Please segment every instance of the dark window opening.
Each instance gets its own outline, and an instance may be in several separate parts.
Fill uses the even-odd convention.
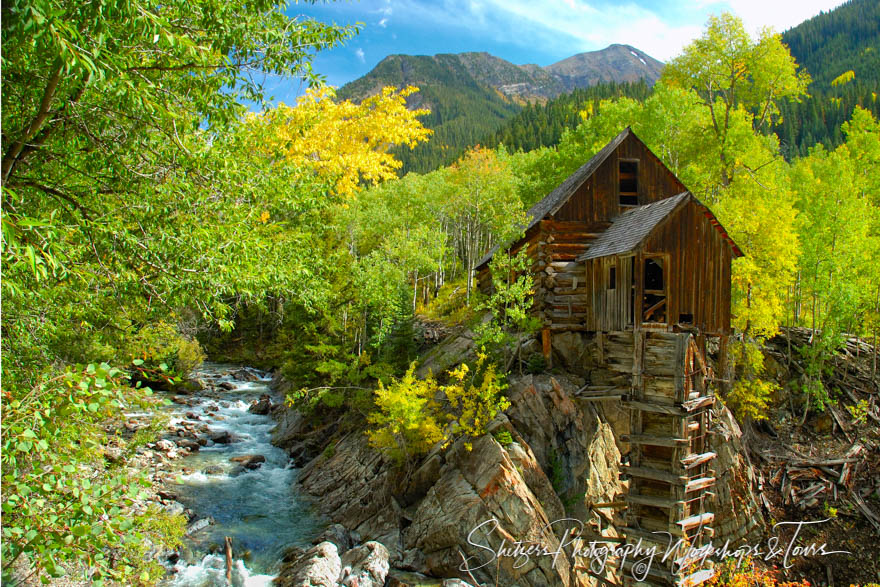
[[[619,200],[621,206],[639,206],[638,195],[638,161],[627,161],[621,160],[619,163]]]
[[[645,260],[644,269],[644,294],[642,308],[642,321],[649,323],[666,323],[666,296],[664,287],[663,266],[662,258],[649,258]]]
[[[693,314],[687,313],[683,313],[679,315],[679,323],[682,324],[690,324],[692,325],[694,323]]]
[[[649,258],[645,260],[645,290],[664,290],[662,260]]]
[[[609,282],[608,289],[611,290],[616,289],[616,267],[611,267],[609,271]]]

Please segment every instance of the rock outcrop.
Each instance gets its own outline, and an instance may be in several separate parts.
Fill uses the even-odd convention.
[[[316,497],[316,504],[329,518],[359,539],[379,542],[387,548],[392,567],[435,577],[456,578],[462,581],[510,585],[578,585],[568,556],[499,557],[495,561],[491,551],[518,541],[555,553],[569,525],[557,522],[570,515],[587,522],[590,502],[610,501],[623,490],[618,478],[619,453],[612,430],[594,406],[575,404],[570,395],[584,383],[575,376],[527,376],[512,382],[508,393],[512,406],[489,426],[490,433],[472,440],[459,439],[444,450],[438,446],[410,470],[400,470],[368,445],[362,432],[348,433],[305,465],[298,478],[299,490]],[[302,453],[304,440],[317,437],[298,416],[288,415],[279,425],[274,435]]]
[[[387,549],[380,543],[371,541],[354,548],[341,552],[337,545],[328,541],[323,541],[303,553],[288,556],[273,584],[280,587],[381,587],[385,584],[389,569],[389,555]]]
[[[731,412],[724,405],[714,408],[712,428],[715,433],[710,436],[710,449],[718,455],[714,466],[717,478],[713,491],[715,497],[708,508],[715,513],[714,527],[715,533],[714,543],[722,544],[729,539],[731,544],[751,543],[765,531],[764,517],[751,489],[755,475],[753,467],[746,457],[742,441],[742,432]]]

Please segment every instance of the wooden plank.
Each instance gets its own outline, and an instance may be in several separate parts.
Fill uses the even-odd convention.
[[[688,481],[685,485],[685,492],[688,493],[695,491],[701,490],[711,486],[715,483],[716,479],[713,477],[704,477]]]
[[[633,444],[670,447],[685,446],[689,443],[689,440],[684,438],[676,438],[645,434],[626,434],[621,436],[621,441]]]
[[[649,412],[665,414],[677,416],[683,416],[687,413],[678,407],[673,405],[665,405],[643,401],[629,400],[622,402],[624,406],[632,409],[636,409]]]
[[[676,475],[667,471],[652,468],[627,465],[623,465],[622,467],[626,473],[632,476],[660,481],[672,484],[685,485],[688,483],[688,477]]]
[[[679,501],[671,498],[667,498],[630,493],[624,497],[627,502],[654,507],[669,509],[684,504],[684,501]]]
[[[715,396],[705,396],[692,400],[687,401],[682,404],[682,409],[688,412],[692,412],[704,407],[710,406],[714,405],[716,399]]]
[[[713,451],[700,454],[690,454],[680,460],[685,469],[690,469],[715,459],[717,455]]]
[[[698,514],[676,522],[676,524],[686,531],[701,526],[706,526],[714,521],[714,513],[710,512]]]

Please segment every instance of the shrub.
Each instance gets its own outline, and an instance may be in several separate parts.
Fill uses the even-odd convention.
[[[731,353],[737,367],[737,377],[726,399],[732,409],[740,418],[747,417],[757,420],[766,419],[770,400],[773,393],[780,388],[777,383],[763,379],[764,357],[758,344],[750,341],[735,342],[731,347]]]
[[[497,374],[495,365],[486,363],[487,355],[481,352],[473,369],[465,364],[449,372],[450,380],[449,385],[439,386],[433,376],[420,380],[414,376],[415,362],[401,379],[393,379],[387,387],[380,381],[375,393],[376,410],[367,417],[371,427],[367,432],[372,447],[388,452],[398,464],[402,464],[429,451],[436,442],[445,441],[444,446],[459,436],[474,438],[486,434],[488,425],[498,413],[511,405],[502,393],[506,386]],[[442,393],[448,401],[445,411],[436,399]],[[468,451],[473,447],[469,441],[464,444]]]
[[[205,356],[198,342],[182,336],[172,324],[163,321],[144,326],[125,343],[125,358],[131,361],[136,379],[161,385],[171,384],[176,379],[184,378],[204,360]]]
[[[758,568],[749,556],[741,560],[734,558],[728,558],[715,566],[715,576],[706,584],[711,586],[736,587],[809,587],[810,583],[806,581],[798,582],[787,582],[778,580],[778,571]]]
[[[458,368],[449,372],[451,384],[441,387],[451,407],[452,423],[450,433],[454,435],[462,434],[469,437],[478,437],[486,433],[486,428],[498,413],[509,407],[510,403],[502,394],[507,386],[498,375],[494,364],[486,364],[487,355],[483,352],[479,352],[475,367],[472,371],[467,364],[463,364]],[[465,446],[470,450],[472,445],[468,442]]]
[[[145,474],[136,475],[123,463],[108,463],[102,455],[108,439],[104,428],[114,430],[114,420],[123,409],[151,406],[149,391],[134,390],[128,383],[124,373],[105,364],[91,365],[45,376],[31,389],[4,392],[4,432],[2,450],[3,578],[6,583],[16,562],[23,560],[39,575],[62,576],[69,565],[87,565],[92,573],[91,582],[96,585],[106,578],[130,585],[136,578],[143,582],[151,582],[161,577],[160,570],[146,560],[146,551],[154,547],[173,547],[183,534],[183,520],[170,517],[157,518],[152,512],[138,515],[132,510],[136,502],[144,497],[143,488],[151,485]]]
[[[393,379],[387,387],[380,380],[375,393],[375,401],[377,410],[369,415],[368,422],[373,426],[368,432],[369,442],[373,447],[385,451],[399,464],[426,453],[436,443],[444,438],[442,413],[434,398],[438,388],[433,376],[419,381],[414,375],[415,363],[413,363],[401,379]]]

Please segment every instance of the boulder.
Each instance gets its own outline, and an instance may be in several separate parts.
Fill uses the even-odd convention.
[[[603,413],[590,402],[573,402],[570,395],[584,384],[583,379],[565,374],[555,375],[526,376],[511,381],[508,395],[512,406],[505,412],[513,428],[521,440],[519,444],[528,446],[540,467],[552,483],[554,491],[568,503],[568,514],[580,519],[588,519],[585,501],[600,502],[614,501],[624,490],[618,474],[621,455],[616,442],[614,432]]]
[[[229,461],[240,464],[243,468],[252,470],[260,467],[266,460],[264,456],[257,454],[250,455],[246,455],[231,457]]]
[[[217,444],[229,444],[240,441],[239,437],[226,430],[214,432],[209,435],[210,440]]]
[[[320,536],[313,541],[314,545],[325,541],[330,542],[336,545],[339,553],[343,553],[350,549],[353,545],[351,534],[345,527],[340,524],[332,524],[324,530]]]
[[[218,387],[225,390],[230,391],[235,390],[237,386],[236,385],[235,383],[227,381],[223,381],[218,384]]]
[[[364,434],[349,434],[335,445],[335,449],[331,455],[319,455],[303,467],[298,478],[299,488],[305,493],[319,498],[316,502],[317,507],[334,522],[360,534],[364,539],[381,542],[395,558],[400,554],[400,510],[392,496],[395,489],[400,487],[399,473],[385,461],[380,453],[369,446]]]
[[[347,587],[383,587],[390,567],[389,562],[389,552],[381,543],[371,541],[347,551],[341,557],[341,571],[338,583]]]
[[[273,404],[269,395],[267,394],[262,394],[259,400],[256,400],[250,404],[248,412],[259,415],[268,415],[271,411],[273,407]]]
[[[531,556],[527,559],[511,557],[490,560],[489,549],[497,549],[505,539],[508,544],[519,540],[554,551],[559,549],[559,539],[554,532],[556,519],[547,514],[548,509],[556,513],[564,511],[558,498],[550,492],[542,497],[550,501],[547,509],[523,477],[526,467],[536,479],[543,473],[530,450],[523,446],[519,447],[516,459],[489,434],[472,440],[472,449],[461,439],[448,448],[446,462],[439,478],[413,512],[411,524],[404,532],[406,550],[415,549],[424,555],[424,567],[416,570],[434,576],[452,578],[470,577],[460,569],[464,557],[478,582],[508,585],[548,585],[568,586],[573,584],[571,564],[566,556],[554,557]],[[545,478],[540,484],[542,494],[550,482]]]
[[[245,368],[241,368],[231,373],[231,376],[235,379],[241,381],[254,382],[260,380],[259,374],[254,371],[250,369]]]
[[[274,581],[274,585],[281,587],[338,587],[338,581],[342,567],[336,546],[329,542],[322,542],[290,561],[283,563],[278,575]]]
[[[188,450],[191,452],[197,452],[200,450],[201,446],[198,441],[188,438],[179,438],[176,442],[177,446]]]
[[[165,452],[170,451],[176,448],[175,443],[170,440],[166,439],[161,439],[155,442],[155,449],[159,451]]]
[[[211,517],[205,517],[197,520],[189,524],[186,529],[185,534],[186,536],[190,536],[208,527],[215,522]]]

